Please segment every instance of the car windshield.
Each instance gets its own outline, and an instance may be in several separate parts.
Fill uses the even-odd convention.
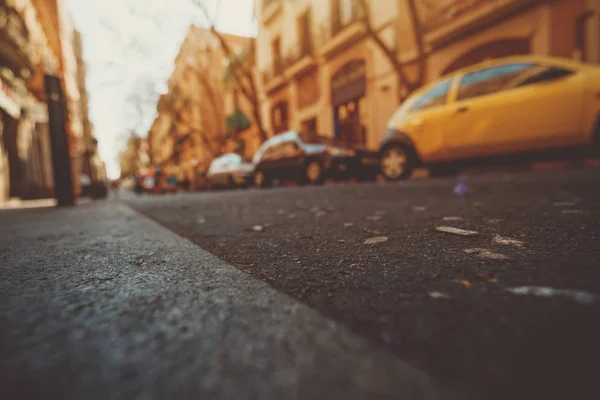
[[[279,143],[286,141],[297,141],[298,137],[298,133],[293,131],[289,131],[272,137],[265,141],[259,149],[255,154],[252,160],[252,163],[257,164],[261,159],[266,150],[271,147]]]
[[[337,139],[333,138],[320,133],[310,132],[305,131],[300,133],[299,136],[303,143],[310,144],[314,144],[333,145],[337,144]]]
[[[276,137],[273,137],[264,142],[259,149],[255,154],[252,159],[252,164],[256,164],[261,161],[262,156],[266,150],[268,148],[276,143]]]

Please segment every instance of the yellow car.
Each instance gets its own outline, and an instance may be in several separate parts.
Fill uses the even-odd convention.
[[[426,86],[411,95],[398,109],[390,120],[380,148],[381,174],[388,180],[406,179],[415,166],[427,166],[435,176],[448,173],[456,167],[501,156],[513,158],[518,154],[547,153],[550,149],[581,148],[600,143],[600,67],[558,58],[535,56],[519,56],[487,61],[453,73]]]

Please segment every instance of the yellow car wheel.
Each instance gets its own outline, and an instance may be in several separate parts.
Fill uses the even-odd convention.
[[[407,147],[397,144],[391,144],[386,147],[382,153],[380,163],[381,173],[386,180],[392,181],[406,179],[410,176],[413,168],[413,165],[411,153],[405,148]]]

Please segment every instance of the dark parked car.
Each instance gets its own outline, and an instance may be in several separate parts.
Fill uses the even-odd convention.
[[[253,165],[244,161],[240,155],[232,153],[229,153],[214,159],[207,173],[207,179],[211,187],[244,187],[250,184],[252,180]]]
[[[378,173],[379,158],[377,152],[371,152],[363,150],[353,150],[344,148],[336,144],[332,139],[318,135],[300,134],[294,131],[290,131],[275,136],[265,141],[253,158],[254,168],[254,185],[260,187],[270,186],[274,180],[293,180],[300,184],[315,184],[322,183],[326,178],[343,179],[354,177],[364,180],[374,180]]]

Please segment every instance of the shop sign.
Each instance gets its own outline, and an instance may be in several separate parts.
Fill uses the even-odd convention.
[[[20,100],[19,95],[12,89],[9,86],[4,80],[0,80],[0,108],[4,109],[10,116],[16,119],[20,117],[21,113]]]
[[[18,11],[5,2],[1,2],[0,5],[0,30],[6,33],[11,40],[20,48],[24,48],[27,46],[29,39],[29,34],[25,23],[22,17]]]

